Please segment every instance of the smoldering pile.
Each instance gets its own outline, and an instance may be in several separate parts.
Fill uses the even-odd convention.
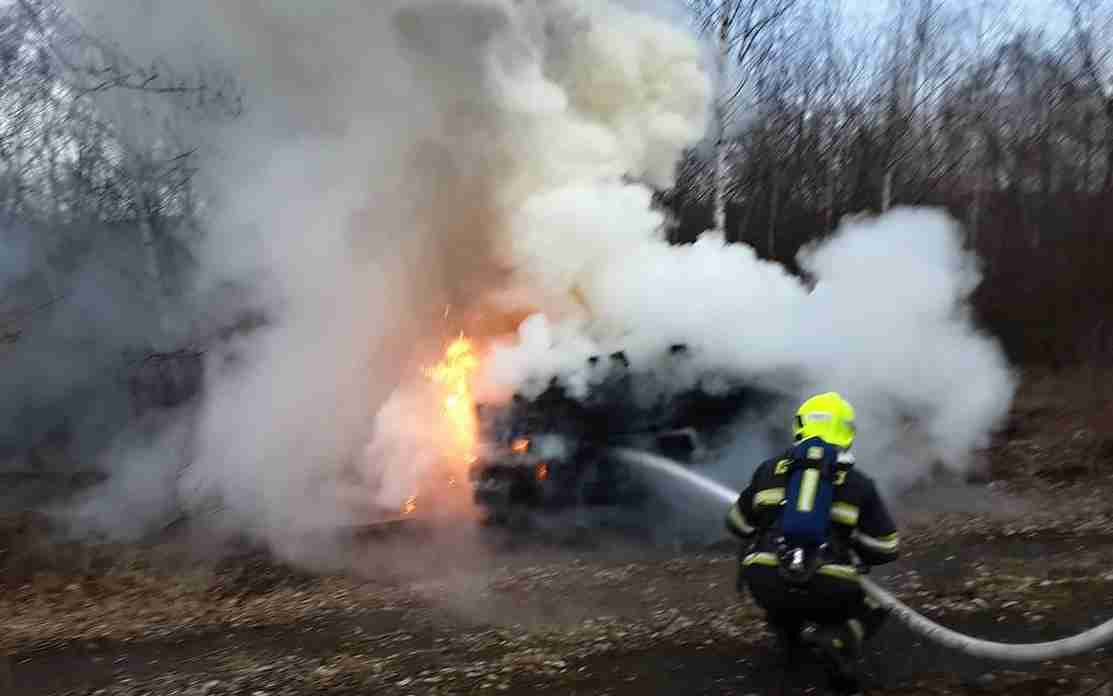
[[[619,453],[620,447],[655,452],[706,471],[726,447],[736,442],[740,425],[769,443],[787,437],[787,396],[740,372],[709,368],[701,352],[686,344],[672,344],[657,353],[641,352],[636,362],[623,350],[587,356],[578,372],[530,377],[508,400],[477,404],[481,447],[468,475],[482,517],[492,523],[564,537],[588,534],[594,540],[602,530],[619,528],[671,545],[684,540],[698,544],[714,541],[720,528],[718,512],[667,480],[629,464]]]
[[[625,351],[619,350],[606,355],[591,355],[584,360],[582,378],[574,381],[558,374],[543,380],[536,374],[518,387],[508,402],[477,404],[487,440],[509,442],[542,434],[557,434],[568,439],[603,446],[628,444],[683,431],[698,434],[698,440],[712,442],[747,413],[764,413],[785,396],[741,374],[703,368],[688,344],[673,344],[649,361],[632,363]]]

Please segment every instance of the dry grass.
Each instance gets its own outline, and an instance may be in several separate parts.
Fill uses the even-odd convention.
[[[225,696],[327,693],[440,694],[501,693],[537,684],[563,694],[582,686],[590,671],[625,658],[633,670],[641,651],[662,651],[683,660],[725,644],[744,653],[769,639],[756,607],[733,592],[736,559],[732,554],[676,557],[668,560],[561,559],[494,566],[469,590],[476,614],[463,617],[447,609],[460,588],[452,582],[370,582],[348,576],[313,576],[284,568],[258,556],[200,561],[173,544],[146,548],[53,543],[48,522],[28,514],[0,520],[0,652],[49,655],[117,640],[120,654],[146,646],[207,646],[212,632],[243,636],[215,661],[180,664],[105,687],[104,696],[151,694]],[[910,564],[884,583],[913,605],[946,621],[999,617],[1026,627],[1066,608],[1077,613],[1083,597],[1100,613],[1113,587],[1108,567],[1113,554],[1113,486],[1107,394],[1113,395],[1113,372],[1028,375],[1008,427],[991,456],[999,480],[992,491],[1032,503],[1011,517],[963,513],[941,516],[907,529]],[[1107,661],[1072,673],[1069,665],[1050,666],[1035,676],[999,672],[983,692],[1073,694],[1109,667]],[[951,575],[926,561],[978,545],[988,548],[986,562],[968,563]],[[914,694],[970,693],[969,689],[936,676],[931,681],[895,684],[889,693]],[[1054,550],[1053,566],[1011,553],[1041,543]],[[255,628],[267,629],[271,642],[260,648]],[[5,663],[0,662],[0,694],[14,693],[5,685]],[[634,693],[642,687],[617,685],[613,693]],[[175,663],[177,648],[166,647],[165,662]],[[378,620],[400,622],[392,628],[367,625]],[[84,696],[94,690],[78,688],[60,692]]]
[[[1113,476],[1113,368],[1081,367],[1065,371],[1029,370],[1025,372],[1007,423],[987,454],[993,478],[1002,479],[1037,476],[1042,478],[1061,481],[1093,476],[1102,477]]]

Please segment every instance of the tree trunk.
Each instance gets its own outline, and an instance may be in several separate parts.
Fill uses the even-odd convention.
[[[745,242],[748,236],[747,234],[756,204],[752,201],[744,206],[744,211],[741,219],[736,227],[737,231],[734,241]]]
[[[983,195],[981,178],[980,174],[976,179],[975,188],[973,196],[968,228],[967,247],[972,250],[977,250],[978,230],[981,217],[982,197]]]
[[[152,341],[155,351],[169,350],[166,342],[170,334],[170,318],[167,311],[165,279],[160,258],[160,242],[157,227],[157,214],[152,206],[147,191],[139,193],[139,224],[145,259],[145,272],[151,293],[151,300],[154,304],[158,320],[158,332]]]
[[[824,214],[826,231],[832,231],[834,222],[835,194],[835,181],[834,168],[830,160],[825,165],[826,175],[825,209]]]
[[[1103,190],[1107,196],[1113,197],[1113,98],[1109,98],[1105,103],[1106,125],[1106,164],[1105,175],[1103,183]]]
[[[61,225],[63,218],[62,186],[59,180],[58,149],[55,144],[49,128],[44,134],[45,146],[48,158],[48,167],[47,180],[50,192],[50,212],[52,224]]]
[[[715,100],[715,115],[717,132],[714,179],[714,231],[726,240],[726,188],[728,183],[726,134],[727,126],[727,119],[725,97],[723,91],[726,81],[726,68],[728,61],[730,23],[731,19],[729,4],[723,1],[720,5],[720,19],[719,42],[717,54],[717,66],[720,79],[720,91]]]
[[[780,178],[777,172],[773,170],[771,180],[771,186],[770,209],[767,233],[767,255],[770,259],[774,258],[776,232],[780,206]]]
[[[728,178],[725,142],[720,134],[715,160],[714,205],[714,231],[726,240],[726,187]]]
[[[1083,118],[1083,125],[1084,137],[1083,141],[1084,149],[1084,158],[1080,192],[1087,194],[1091,191],[1091,181],[1094,165],[1094,156],[1095,152],[1094,141],[1094,118],[1092,110],[1086,109]]]

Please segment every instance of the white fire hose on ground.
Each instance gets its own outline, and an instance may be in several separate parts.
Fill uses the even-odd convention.
[[[1038,662],[1074,656],[1089,652],[1113,641],[1113,619],[1073,636],[1048,642],[1021,644],[1000,643],[968,636],[940,625],[914,611],[890,593],[864,576],[861,581],[865,592],[916,633],[939,644],[972,656],[1001,662],[1022,663]],[[737,500],[738,493],[718,483],[699,475],[668,459],[637,450],[619,449],[615,453],[627,461],[681,479],[730,506]]]

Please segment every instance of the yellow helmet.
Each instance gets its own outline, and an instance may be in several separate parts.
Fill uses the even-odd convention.
[[[832,445],[845,449],[849,449],[855,438],[855,412],[852,406],[836,392],[828,392],[811,397],[800,406],[796,413],[794,425],[794,438],[797,443],[810,438],[817,437]]]

